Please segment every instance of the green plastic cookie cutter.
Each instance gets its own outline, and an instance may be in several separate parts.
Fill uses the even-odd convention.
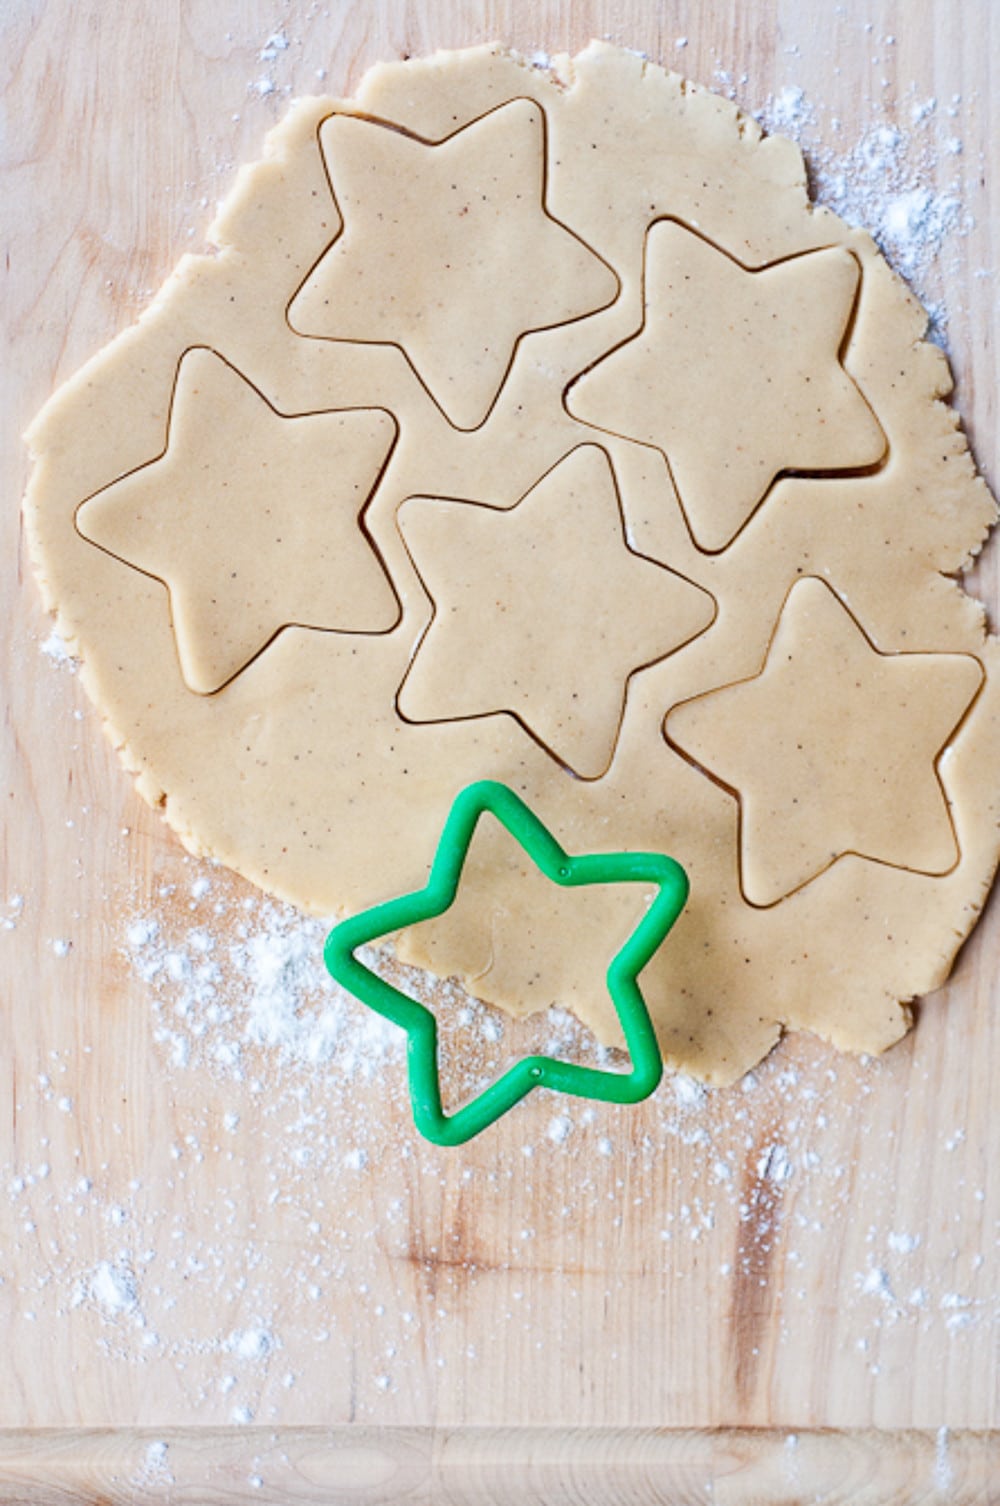
[[[577,1096],[619,1103],[637,1103],[655,1091],[663,1072],[661,1052],[637,979],[681,912],[690,889],[685,870],[665,854],[621,852],[569,856],[524,802],[504,784],[483,780],[465,787],[454,801],[441,836],[426,886],[340,922],[328,933],[324,961],[333,978],[356,997],[407,1032],[409,1088],[416,1127],[429,1141],[442,1146],[458,1146],[487,1128],[537,1086]],[[431,1011],[374,973],[354,956],[357,948],[409,926],[440,915],[452,905],[477,821],[486,811],[494,815],[549,880],[566,887],[626,882],[655,885],[657,892],[642,919],[608,966],[606,983],[621,1023],[632,1064],[627,1073],[591,1068],[535,1054],[517,1062],[481,1093],[450,1116],[443,1111],[437,1060],[437,1025]]]

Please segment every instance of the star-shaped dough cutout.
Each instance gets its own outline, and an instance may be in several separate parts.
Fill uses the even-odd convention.
[[[618,1103],[636,1103],[652,1094],[661,1079],[664,1061],[637,979],[677,919],[689,892],[687,876],[676,860],[662,853],[607,852],[570,856],[514,791],[494,781],[478,781],[459,792],[445,823],[426,886],[340,922],[328,935],[324,951],[326,966],[335,980],[369,1006],[407,1032],[410,1095],[416,1126],[425,1137],[439,1145],[458,1146],[485,1129],[537,1087]],[[453,1115],[444,1114],[438,1066],[436,1021],[431,1011],[375,973],[355,956],[356,950],[396,931],[444,914],[454,901],[477,822],[489,812],[515,839],[545,878],[565,888],[638,882],[657,889],[629,938],[612,957],[605,976],[631,1059],[629,1072],[589,1068],[545,1055],[524,1057]]]
[[[319,138],[343,224],[342,231],[309,274],[289,305],[288,318],[296,333],[329,339],[398,344],[446,417],[461,430],[482,424],[501,389],[521,336],[593,313],[613,301],[620,285],[612,269],[545,209],[545,129],[541,107],[522,99],[505,104],[440,141],[431,143],[396,126],[344,114],[328,117]]]
[[[959,854],[938,769],[939,758],[982,684],[983,670],[977,659],[965,654],[878,652],[831,589],[815,577],[798,582],[787,598],[761,672],[751,679],[715,690],[674,707],[665,720],[666,739],[678,750],[738,797],[741,809],[740,858],[743,893],[751,905],[768,906],[810,881],[846,853],[931,875],[949,872]]]
[[[571,414],[597,427],[659,448],[666,456],[694,540],[706,553],[724,550],[751,517],[776,478],[786,472],[808,474],[857,470],[877,465],[886,454],[886,438],[872,410],[841,363],[840,353],[858,294],[861,269],[846,248],[823,248],[752,271],[674,221],[657,221],[647,232],[644,275],[644,323],[637,333],[569,385],[565,401]]]
[[[509,712],[545,748],[583,778],[598,778],[610,765],[623,714],[628,678],[637,670],[668,656],[704,630],[717,615],[715,598],[688,579],[634,551],[626,540],[622,509],[610,460],[601,448],[587,444],[572,451],[510,509],[480,503],[436,498],[410,498],[398,515],[404,540],[436,610],[399,693],[399,712],[410,721],[427,722]]]
[[[206,348],[191,348],[180,361],[163,456],[116,481],[83,504],[76,517],[82,536],[166,585],[182,676],[191,691],[213,694],[244,668],[282,627],[291,624],[351,632],[388,632],[400,618],[398,601],[380,559],[361,527],[361,517],[395,442],[397,427],[392,415],[380,409],[341,410],[286,417],[221,357]]]

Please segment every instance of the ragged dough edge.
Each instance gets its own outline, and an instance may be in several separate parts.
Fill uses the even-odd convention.
[[[259,187],[292,160],[297,152],[315,135],[323,118],[336,111],[349,107],[349,103],[330,96],[305,96],[293,100],[282,120],[270,129],[264,137],[261,157],[238,168],[233,184],[223,200],[218,203],[215,214],[206,231],[206,240],[220,252],[238,248],[240,241],[239,214],[253,210]]]
[[[45,490],[48,425],[58,421],[58,409],[95,380],[106,363],[112,363],[124,344],[137,340],[144,328],[169,309],[175,298],[183,296],[193,270],[216,257],[240,254],[239,212],[252,208],[262,186],[292,160],[314,134],[323,118],[338,109],[351,108],[353,103],[328,96],[312,96],[293,101],[287,113],[264,137],[261,157],[238,168],[232,187],[219,205],[205,233],[210,250],[200,253],[184,252],[155,293],[134,319],[61,384],[27,427],[23,436],[32,466],[22,506],[27,551],[43,602],[69,652],[80,662],[79,680],[101,718],[101,727],[142,799],[159,813],[193,857],[213,855],[190,824],[176,819],[176,804],[144,757],[132,748],[128,736],[103,709],[89,662],[85,628],[66,614],[51,583],[38,523],[40,508],[38,497]]]
[[[582,72],[600,55],[621,52],[603,43],[593,43],[575,58],[559,57],[547,73],[496,44],[461,53],[445,52],[403,63],[378,64],[363,77],[355,101],[325,97],[296,101],[284,119],[265,136],[262,159],[239,168],[234,184],[206,232],[211,251],[198,256],[186,253],[136,320],[65,383],[32,424],[26,434],[35,466],[24,502],[28,548],[47,610],[55,613],[60,631],[81,662],[80,680],[101,714],[103,727],[142,798],[160,811],[187,849],[197,855],[221,856],[198,837],[183,794],[166,791],[151,765],[100,707],[88,663],[85,626],[67,617],[58,605],[58,594],[48,577],[43,545],[34,525],[51,442],[49,423],[58,428],[58,406],[71,400],[80,386],[99,377],[102,362],[113,358],[122,341],[138,337],[145,323],[168,311],[183,290],[192,268],[209,259],[242,255],[240,218],[267,189],[268,179],[294,157],[325,116],[335,110],[357,112],[365,94],[380,78],[406,68],[414,79],[450,58],[501,57],[511,68],[512,89],[524,73],[546,82],[556,96],[573,91]],[[926,340],[928,316],[906,285],[882,260],[869,236],[846,226],[832,211],[808,202],[804,161],[798,146],[779,137],[765,137],[755,122],[729,102],[637,56],[628,63],[638,83],[654,78],[668,79],[687,109],[699,111],[731,130],[734,148],[755,151],[757,164],[766,160],[769,180],[776,187],[800,190],[803,212],[828,218],[835,238],[843,244],[867,244],[869,256],[892,277],[909,310],[913,346],[926,370],[925,385],[939,415],[942,438],[951,436],[950,456],[963,473],[957,485],[968,494],[969,543],[964,544],[961,561],[942,569],[943,583],[968,612],[975,612],[984,644],[997,642],[987,634],[985,606],[953,578],[977,557],[998,514],[983,477],[977,476],[959,414],[947,400],[954,387],[946,355]],[[896,1007],[898,1030],[885,1030],[882,1044],[860,1046],[841,1040],[835,1021],[826,1028],[814,1018],[800,1026],[793,1013],[774,1021],[774,1038],[788,1029],[805,1028],[843,1049],[883,1050],[907,1031],[912,1015],[907,1003],[884,992],[883,1001]],[[269,876],[266,884],[236,855],[224,859],[263,887],[301,907],[303,895],[286,891]],[[945,956],[908,998],[926,993],[946,980],[955,960]],[[732,1081],[753,1064],[748,1060],[729,1076],[701,1068],[700,1074],[710,1081]],[[981,901],[968,907],[967,936],[983,907]],[[665,1058],[677,1066],[692,1069],[688,1060],[666,1051]],[[982,900],[989,890],[989,879],[982,885]]]
[[[769,179],[775,187],[799,188],[804,205],[808,203],[806,166],[801,149],[787,137],[766,135],[756,120],[735,103],[638,52],[594,38],[577,55],[553,54],[547,67],[540,67],[506,43],[495,41],[463,49],[439,49],[430,54],[399,60],[377,62],[367,69],[356,88],[354,101],[346,107],[356,110],[375,94],[384,81],[405,78],[419,85],[433,84],[434,75],[457,58],[470,66],[495,60],[508,69],[512,98],[524,76],[552,89],[555,96],[571,93],[592,66],[602,66],[600,59],[611,59],[632,72],[631,83],[641,85],[648,79],[665,83],[674,95],[691,108],[731,126],[734,140],[749,149],[758,148],[767,162]]]
[[[168,309],[175,297],[182,294],[195,269],[219,256],[240,255],[239,213],[251,207],[261,187],[266,191],[269,179],[289,162],[315,132],[324,116],[351,103],[320,95],[294,101],[285,117],[264,136],[261,158],[238,167],[233,185],[219,206],[205,233],[208,252],[183,252],[176,265],[137,316],[59,386],[25,430],[23,437],[29,449],[29,457],[36,469],[46,455],[46,430],[59,406],[88,384],[103,363],[118,351],[121,343],[135,337],[146,325]],[[29,521],[34,491],[39,487],[39,478],[33,470],[25,495],[25,518]],[[40,562],[36,566],[41,581],[44,573]]]

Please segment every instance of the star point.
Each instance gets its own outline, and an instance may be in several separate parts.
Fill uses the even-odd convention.
[[[543,111],[530,100],[510,101],[437,142],[421,139],[394,125],[344,114],[331,116],[321,128],[321,144],[344,227],[305,280],[288,307],[291,326],[303,336],[398,345],[448,420],[459,429],[477,428],[489,415],[523,335],[582,317],[608,305],[618,294],[618,278],[608,265],[544,208],[545,136]]]
[[[164,454],[95,494],[78,512],[78,526],[84,538],[166,585],[181,672],[188,687],[199,694],[213,694],[243,669],[282,627],[293,623],[339,631],[386,632],[399,620],[399,604],[381,561],[361,527],[361,517],[396,440],[396,421],[382,409],[343,410],[292,416],[280,414],[251,383],[212,350],[194,347],[180,359]]]

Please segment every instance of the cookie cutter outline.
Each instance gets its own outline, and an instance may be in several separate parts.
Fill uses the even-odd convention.
[[[261,657],[289,627],[347,636],[382,637],[396,631],[404,619],[403,600],[384,554],[368,527],[367,515],[381,489],[400,439],[400,422],[394,413],[379,405],[356,405],[340,408],[320,408],[291,413],[277,407],[258,382],[213,344],[194,342],[184,347],[174,364],[166,410],[163,443],[157,453],[97,487],[76,504],[73,513],[73,529],[86,544],[163,587],[168,599],[168,614],[180,681],[189,693],[207,699],[223,692]],[[383,628],[357,628],[332,626],[296,620],[281,622],[248,659],[211,690],[197,690],[188,682],[181,659],[173,613],[173,590],[170,580],[100,542],[84,529],[80,515],[89,504],[121,483],[150,470],[168,458],[174,435],[175,408],[185,360],[194,352],[209,354],[244,383],[279,421],[373,412],[387,415],[393,426],[392,437],[361,505],[355,515],[358,528],[370,548],[397,606],[392,624]]]
[[[736,850],[739,890],[742,901],[754,911],[773,910],[828,873],[846,857],[921,877],[946,878],[957,870],[964,858],[954,813],[955,805],[941,770],[942,757],[952,748],[982,696],[988,677],[983,660],[968,650],[880,649],[869,627],[865,626],[840,589],[819,575],[808,573],[798,576],[786,590],[771,627],[757,671],[673,703],[661,719],[661,734],[669,749],[734,800],[737,806],[737,835]],[[777,636],[790,601],[799,587],[809,580],[825,588],[875,656],[882,659],[961,657],[971,660],[980,670],[980,683],[934,757],[933,768],[954,842],[955,858],[945,870],[921,869],[864,851],[860,844],[842,849],[816,871],[774,899],[761,902],[749,898],[744,881],[744,821],[746,793],[728,783],[705,762],[695,758],[669,730],[670,717],[683,707],[707,699],[713,694],[751,684],[761,678],[771,662]]]
[[[490,106],[439,138],[429,137],[394,120],[361,109],[356,99],[342,100],[315,123],[314,138],[333,205],[340,220],[340,226],[298,282],[284,306],[284,320],[292,334],[298,338],[350,345],[381,346],[398,350],[426,396],[452,429],[462,434],[474,433],[488,423],[510,378],[522,341],[529,335],[551,331],[586,320],[611,308],[622,295],[623,284],[619,272],[584,236],[554,214],[548,204],[551,173],[549,159],[550,127],[546,106],[532,94],[516,93]],[[500,380],[485,411],[473,425],[460,424],[451,416],[420,370],[402,340],[357,339],[341,335],[324,335],[304,330],[293,315],[293,306],[347,230],[349,222],[335,187],[334,171],[323,142],[324,128],[331,119],[343,117],[387,130],[430,149],[446,145],[465,130],[472,129],[514,104],[525,104],[537,110],[540,117],[540,210],[545,219],[568,234],[606,268],[616,282],[613,296],[592,308],[554,322],[521,330],[514,342]]]
[[[415,1126],[424,1137],[439,1146],[458,1146],[486,1129],[535,1088],[543,1086],[572,1095],[621,1104],[640,1102],[654,1092],[663,1075],[663,1059],[637,979],[679,916],[689,893],[688,875],[676,860],[661,853],[623,852],[569,855],[515,791],[495,780],[480,780],[463,788],[453,802],[440,837],[425,887],[375,906],[336,924],[325,939],[324,960],[331,977],[356,997],[407,1032],[408,1081]],[[437,1025],[432,1011],[373,972],[355,956],[356,949],[390,933],[444,913],[453,903],[475,827],[483,813],[493,814],[547,878],[567,888],[600,883],[638,882],[655,885],[657,892],[644,915],[609,964],[605,978],[623,1030],[632,1065],[628,1073],[592,1068],[542,1055],[525,1056],[451,1116],[443,1111],[437,1060]]]
[[[563,770],[584,783],[596,782],[608,773],[620,742],[632,680],[644,671],[660,665],[710,631],[719,618],[719,597],[707,586],[655,555],[639,549],[630,539],[622,485],[611,454],[603,442],[584,439],[559,456],[510,505],[474,498],[413,493],[404,497],[395,510],[396,529],[421,588],[431,606],[431,614],[416,641],[395,697],[396,714],[411,726],[440,725],[448,722],[483,720],[490,717],[507,716]],[[613,492],[625,552],[638,560],[657,566],[667,575],[707,597],[713,606],[710,620],[667,651],[633,667],[624,678],[616,729],[604,766],[598,773],[582,772],[577,761],[571,761],[534,729],[523,710],[504,705],[459,715],[419,718],[405,711],[402,702],[418,657],[430,638],[441,610],[431,585],[407,536],[403,514],[410,503],[444,504],[494,514],[501,518],[511,516],[554,476],[561,466],[586,448],[602,455]]]
[[[727,552],[749,526],[780,483],[788,479],[806,481],[859,479],[878,475],[889,465],[891,446],[886,428],[856,375],[845,364],[857,324],[866,267],[857,252],[843,242],[835,241],[804,247],[755,265],[742,260],[691,222],[672,214],[661,214],[648,223],[643,235],[640,289],[642,316],[640,324],[570,379],[562,391],[562,405],[568,415],[578,423],[588,424],[600,433],[646,447],[661,456],[693,547],[710,560]],[[648,253],[650,234],[663,224],[685,231],[753,278],[803,258],[835,250],[844,250],[855,262],[859,275],[837,351],[835,360],[869,411],[886,443],[877,460],[840,468],[809,468],[786,465],[776,471],[740,525],[724,544],[712,547],[697,536],[689,502],[685,500],[665,445],[618,431],[574,413],[569,396],[580,380],[645,334],[649,320],[648,285]]]

